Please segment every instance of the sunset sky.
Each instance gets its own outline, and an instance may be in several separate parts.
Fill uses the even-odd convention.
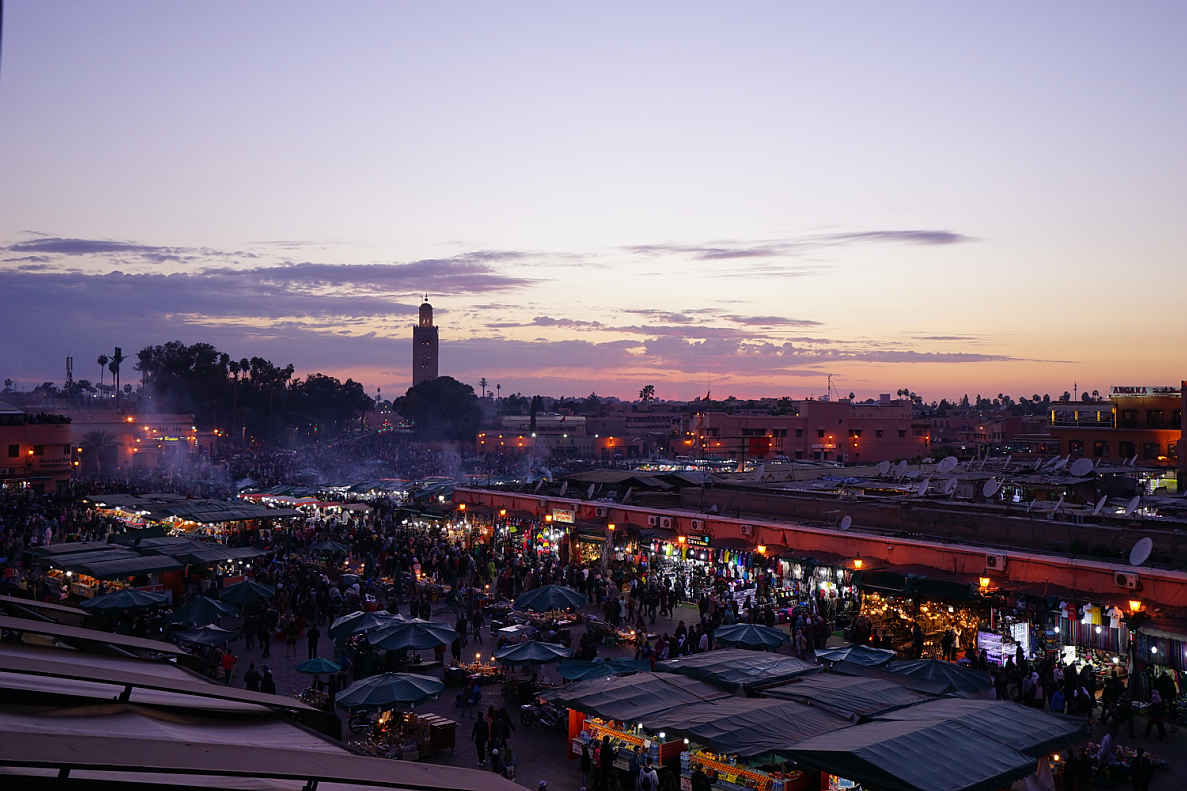
[[[0,379],[63,382],[65,356],[75,357],[75,377],[98,378],[97,354],[178,339],[360,381],[392,398],[411,384],[411,325],[422,293],[429,293],[441,330],[441,372],[476,386],[482,376],[508,393],[634,397],[651,383],[660,398],[820,395],[830,372],[839,391],[863,398],[909,386],[929,401],[968,393],[1028,395],[1124,384],[1174,384],[1187,375],[1181,329],[1187,310],[1187,3],[723,3],[67,2],[7,0],[0,57],[0,286],[4,309]]]

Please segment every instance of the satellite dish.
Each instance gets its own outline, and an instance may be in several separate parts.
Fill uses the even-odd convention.
[[[993,497],[998,491],[1001,485],[996,479],[990,479],[985,482],[982,488],[983,497],[989,498]]]
[[[1057,512],[1064,502],[1065,497],[1061,495],[1061,496],[1053,508],[1052,511],[1053,514]]]
[[[540,479],[540,480],[536,482],[535,491],[537,491],[538,492],[541,488],[544,482],[543,478]]]
[[[1141,500],[1140,496],[1135,496],[1128,502],[1123,515],[1127,517],[1133,513],[1139,505]]]
[[[621,503],[625,505],[633,490],[633,487],[628,487],[622,498]]]
[[[1065,466],[1066,466],[1071,456],[1058,460],[1051,469],[1051,471],[1056,471],[1060,470]]]
[[[1144,537],[1137,542],[1131,550],[1129,557],[1130,564],[1134,566],[1141,566],[1148,560],[1151,553],[1153,544],[1152,539],[1148,537]]]
[[[1033,500],[1028,503],[1026,510],[1026,513],[1029,513],[1032,509],[1036,501],[1034,500]]]
[[[718,512],[718,508],[717,504],[714,504],[710,507],[709,512],[712,513],[716,513]]]
[[[885,460],[879,462],[877,466],[878,472],[880,476],[885,476],[889,472],[890,468],[890,462]]]
[[[1009,465],[1012,459],[1012,454],[1009,454],[1003,464],[1003,468]]]
[[[918,477],[922,474],[922,470],[918,469],[912,469],[914,470],[909,470],[905,473],[905,477],[910,480],[912,480]]]
[[[925,479],[918,484],[917,491],[917,495],[922,496],[926,494],[930,484],[930,479]]]
[[[1071,475],[1075,477],[1082,477],[1090,473],[1094,467],[1092,460],[1081,458],[1072,463],[1069,470]]]
[[[562,497],[566,494],[569,481],[563,482],[558,495]]]
[[[849,530],[852,524],[852,517],[847,515],[848,516],[843,517],[840,523],[839,528],[843,532]]]
[[[936,471],[941,474],[944,474],[949,472],[957,466],[958,461],[956,457],[952,456],[948,456],[943,459],[937,464]]]
[[[894,475],[897,477],[902,477],[906,473],[907,467],[907,461],[904,459],[898,462],[895,466]]]
[[[1136,461],[1138,457],[1136,454],[1135,455],[1131,457],[1128,463],[1129,466],[1136,466]]]
[[[955,478],[950,478],[946,483],[944,489],[944,494],[949,495],[953,494],[957,488],[959,481]]]
[[[1106,495],[1100,498],[1095,505],[1093,511],[1093,516],[1099,515],[1106,503],[1109,497]]]
[[[754,480],[761,481],[765,472],[765,463],[758,465],[754,472]]]
[[[595,487],[594,483],[589,485],[587,492],[587,499],[592,499],[594,493]]]

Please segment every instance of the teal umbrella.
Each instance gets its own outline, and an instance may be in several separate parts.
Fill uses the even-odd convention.
[[[130,589],[122,589],[82,602],[80,606],[83,610],[95,612],[105,612],[154,609],[168,602],[169,598],[166,594]]]
[[[570,656],[570,650],[559,644],[536,641],[528,641],[499,649],[494,652],[494,658],[501,664],[515,667],[530,665],[541,665],[560,661]]]
[[[224,629],[212,624],[190,629],[180,629],[171,631],[169,637],[173,642],[195,644],[210,647],[219,647],[239,639],[239,632]]]
[[[719,643],[727,646],[769,650],[773,650],[790,642],[790,637],[787,633],[775,628],[752,624],[721,625],[713,634],[714,639]]]
[[[315,675],[337,673],[341,671],[341,667],[335,663],[323,658],[318,657],[312,659],[306,660],[298,664],[296,668],[297,672]]]
[[[647,672],[651,670],[649,661],[645,659],[637,660],[622,658],[605,660],[600,657],[591,661],[573,660],[566,659],[562,661],[557,670],[558,674],[567,681],[580,681],[615,675],[628,675],[640,672]]]
[[[402,620],[383,627],[370,634],[368,639],[371,645],[386,650],[424,650],[452,643],[458,636],[456,630],[444,624],[430,622],[419,619]]]
[[[322,554],[349,554],[351,550],[349,546],[330,540],[313,543],[309,548],[310,552]]]
[[[220,592],[219,600],[225,604],[236,606],[248,605],[260,600],[269,600],[276,595],[276,587],[256,582],[252,580],[244,580],[226,587]]]
[[[363,679],[346,688],[337,696],[336,705],[348,711],[382,712],[392,710],[401,705],[416,706],[440,694],[445,684],[439,679],[423,675],[403,673],[386,673]]]
[[[526,592],[517,597],[513,605],[518,609],[540,612],[552,610],[562,610],[572,608],[579,608],[588,603],[586,596],[569,587],[556,585],[547,585]]]
[[[385,612],[374,612],[370,613],[357,611],[337,618],[330,626],[328,633],[331,638],[337,640],[344,640],[351,635],[370,632],[391,624],[399,620],[403,620],[402,616]]]
[[[205,596],[199,596],[193,601],[178,609],[169,620],[170,624],[199,627],[215,623],[223,616],[240,616],[240,612],[232,607]]]
[[[845,645],[830,649],[818,649],[814,652],[817,659],[830,663],[836,663],[846,661],[873,667],[882,667],[897,659],[897,653],[892,650],[875,648],[859,644],[857,645]]]

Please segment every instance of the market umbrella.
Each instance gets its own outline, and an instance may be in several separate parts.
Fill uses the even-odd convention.
[[[132,589],[120,589],[80,603],[83,610],[97,612],[106,612],[153,609],[167,603],[169,599],[166,594]]]
[[[195,644],[210,647],[222,646],[239,639],[239,632],[225,629],[213,624],[209,624],[197,628],[172,630],[169,635],[172,642]]]
[[[374,632],[368,638],[371,645],[386,650],[424,650],[450,644],[458,637],[457,631],[447,625],[416,619],[409,619],[389,624]]]
[[[343,640],[353,634],[370,632],[390,624],[398,620],[403,620],[402,616],[385,612],[370,612],[356,611],[333,620],[328,632],[329,636],[336,640]]]
[[[259,600],[269,600],[276,595],[276,587],[256,582],[252,580],[244,580],[238,583],[225,587],[220,593],[219,599],[222,603],[235,606],[249,605]]]
[[[973,693],[983,692],[992,688],[992,683],[987,672],[965,667],[933,658],[927,659],[894,662],[884,668],[890,672],[926,680],[948,682],[956,692]]]
[[[321,657],[306,660],[298,664],[296,668],[297,672],[315,675],[337,673],[341,671],[341,667],[337,664]]]
[[[615,675],[626,675],[650,670],[650,664],[648,660],[635,660],[623,658],[605,660],[600,658],[590,661],[564,659],[558,667],[558,674],[567,681],[579,681]]]
[[[570,650],[559,644],[536,641],[527,641],[499,649],[494,652],[494,659],[501,664],[515,667],[531,665],[541,665],[560,661],[570,656]]]
[[[571,588],[557,585],[547,585],[524,593],[517,597],[514,604],[517,609],[529,610],[540,612],[551,610],[561,610],[571,608],[579,608],[588,603],[586,596]]]
[[[346,688],[336,697],[336,703],[339,707],[349,711],[363,710],[373,712],[391,711],[400,705],[415,706],[437,696],[444,689],[444,683],[439,679],[423,675],[403,673],[386,673],[363,679]]]
[[[790,638],[788,634],[776,628],[752,624],[735,624],[718,627],[713,636],[717,643],[733,647],[737,646],[756,649],[773,650],[779,647],[790,643]]]
[[[351,550],[349,546],[330,540],[313,543],[309,548],[310,552],[328,554],[349,554]]]
[[[896,651],[860,645],[845,645],[830,649],[819,649],[814,652],[817,659],[832,663],[846,661],[869,666],[878,667],[885,666],[897,658]]]
[[[234,608],[205,596],[198,596],[196,599],[178,609],[169,620],[170,624],[199,627],[215,623],[223,616],[240,616],[240,612]]]

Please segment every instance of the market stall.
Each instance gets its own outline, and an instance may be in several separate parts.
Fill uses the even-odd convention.
[[[658,672],[675,673],[704,682],[724,691],[732,693],[740,687],[752,690],[784,683],[796,678],[815,674],[821,672],[821,667],[796,658],[776,653],[758,652],[742,649],[723,649],[685,656],[660,662],[655,666]]]

